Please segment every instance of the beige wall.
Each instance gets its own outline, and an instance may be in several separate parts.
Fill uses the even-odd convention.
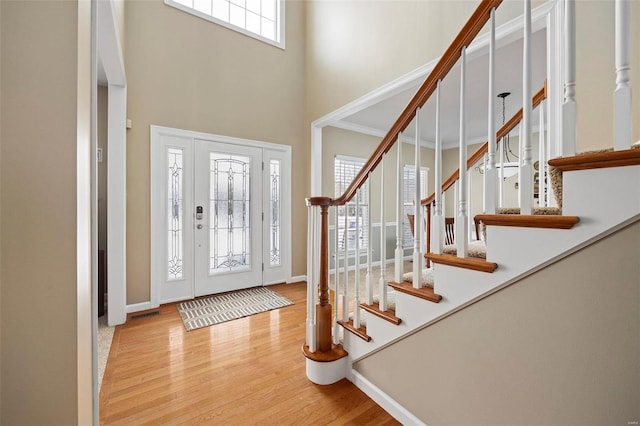
[[[308,119],[314,120],[388,82],[440,56],[448,46],[478,4],[476,0],[452,1],[439,0],[429,1],[322,1],[314,0],[307,3],[307,36],[306,65],[307,84],[306,88]],[[503,22],[522,13],[520,2],[506,2],[501,5],[498,22]],[[534,0],[535,5],[543,3]]]
[[[576,58],[577,74],[576,79],[577,89],[576,98],[578,105],[578,150],[583,151],[611,147],[613,146],[613,95],[615,88],[615,62],[614,1],[576,1],[576,23],[577,51]],[[640,22],[640,2],[631,1],[632,15],[631,22],[633,34],[632,43],[632,52],[631,85],[637,89],[640,78],[640,50],[639,46],[640,34],[638,22]],[[640,120],[635,118],[633,140],[640,140]],[[636,94],[632,98],[636,118],[640,111],[640,97]]]
[[[149,239],[149,125],[158,125],[277,143],[292,146],[292,235],[306,235],[307,210],[303,198],[309,195],[309,145],[306,139],[309,127],[303,127],[304,91],[304,3],[296,1],[287,2],[286,51],[167,6],[162,0],[144,1],[134,0],[125,2],[126,38],[126,57],[128,88],[128,116],[133,122],[133,128],[127,131],[127,304],[149,301]],[[293,237],[293,276],[306,274],[306,240]]]
[[[102,162],[98,162],[98,248],[105,251],[107,247],[107,216],[108,196],[107,192],[108,142],[108,88],[103,86],[98,86],[98,120],[97,124],[98,130],[98,147],[102,149]]]
[[[1,137],[2,141],[1,192],[2,196],[1,247],[2,259],[1,282],[2,417],[0,423],[8,425],[76,424],[78,414],[76,320],[76,208],[77,41],[78,21],[77,2],[23,1],[4,1],[0,3],[1,13],[2,96]]]
[[[636,261],[640,247],[640,221],[627,228],[449,317],[357,363],[355,369],[428,424],[539,424],[550,425],[625,424],[640,419],[640,397],[637,388],[640,378],[640,288],[640,264]]]

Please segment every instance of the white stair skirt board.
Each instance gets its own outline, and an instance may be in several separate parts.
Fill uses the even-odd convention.
[[[422,425],[426,426],[427,425],[374,384],[368,380],[356,370],[351,369],[348,374],[347,378],[368,396],[403,425]]]
[[[373,339],[368,343],[345,332],[344,346],[348,353],[350,361],[354,362],[399,340],[416,330],[421,329],[533,273],[610,234],[632,222],[640,219],[640,166],[627,166],[564,173],[564,214],[579,216],[580,222],[570,230],[487,226],[487,261],[498,263],[498,269],[491,274],[439,264],[434,265],[435,292],[444,298],[437,304],[398,292],[396,296],[396,315],[403,321],[398,327],[372,315],[367,316],[367,334]]]
[[[329,362],[319,362],[306,358],[306,372],[307,378],[317,385],[327,385],[332,384],[346,377],[348,363],[348,359],[346,356],[335,361]]]

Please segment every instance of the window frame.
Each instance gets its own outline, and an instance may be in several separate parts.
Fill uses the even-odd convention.
[[[415,192],[415,186],[408,188],[407,181],[407,174],[412,173],[415,177],[415,166],[412,164],[403,164],[403,217],[402,221],[403,231],[403,236],[402,243],[403,249],[409,249],[413,247],[415,237],[411,236],[410,225],[407,215],[408,213],[407,208],[411,209],[411,213],[414,213],[415,209],[415,202],[414,198]],[[430,169],[424,166],[420,166],[421,184],[421,199],[423,199],[427,196],[428,192],[427,188],[428,184],[428,173]]]
[[[366,209],[365,212],[362,212],[359,220],[362,224],[360,231],[363,235],[354,237],[354,240],[360,242],[359,247],[362,256],[369,249],[370,245],[369,225],[368,221],[369,217],[370,202],[368,188],[370,182],[366,182],[361,189],[361,196],[366,198],[366,203],[360,203],[360,210]],[[334,191],[337,186],[336,173],[336,162],[339,161],[354,163],[362,163],[360,169],[363,167],[367,160],[363,158],[341,155],[335,155],[334,160],[333,174],[334,186]],[[337,218],[337,223],[335,223],[336,234],[340,235],[340,229],[344,229],[344,215],[340,215],[340,208],[344,208],[348,214],[349,207],[356,207],[355,196],[354,199],[343,206],[335,206],[338,211]],[[348,255],[354,255],[357,247],[349,248],[349,239],[347,235],[347,242],[342,250],[339,246],[338,251],[342,253],[346,251]],[[351,181],[347,182],[343,182],[344,187],[342,191],[346,190]],[[355,233],[355,228],[348,228],[347,233],[351,230]],[[343,195],[335,193],[336,196]],[[350,217],[347,213],[347,219]],[[357,174],[356,171],[354,178]]]
[[[285,51],[285,0],[276,0],[276,33],[279,34],[279,41],[269,39],[259,34],[254,33],[248,30],[202,12],[178,2],[174,0],[164,0],[165,4],[195,16],[252,38],[281,49]]]

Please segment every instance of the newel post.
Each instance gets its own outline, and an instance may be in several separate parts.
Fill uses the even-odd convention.
[[[312,291],[313,285],[309,287],[308,298],[309,316],[315,316],[315,328],[311,326],[308,330],[307,344],[303,345],[303,353],[306,358],[306,375],[314,383],[324,385],[334,383],[346,377],[347,365],[347,352],[343,349],[341,344],[333,344],[332,337],[332,309],[329,299],[328,270],[329,265],[328,214],[329,207],[333,206],[333,200],[328,197],[313,197],[305,199],[308,207],[320,208],[320,249],[319,270],[317,275],[313,274],[312,279],[320,279],[317,288],[318,301],[315,305],[315,312],[313,306],[316,293]],[[318,260],[316,258],[311,258],[310,264]],[[311,256],[318,252],[311,250]]]
[[[320,264],[318,294],[319,298],[316,307],[316,350],[320,352],[329,352],[332,348],[332,337],[331,333],[332,325],[332,308],[329,299],[328,272],[328,210],[331,204],[331,199],[327,197],[314,197],[307,200],[312,205],[320,206],[321,225],[320,232]]]

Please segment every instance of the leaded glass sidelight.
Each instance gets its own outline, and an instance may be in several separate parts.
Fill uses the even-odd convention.
[[[184,177],[183,164],[184,154],[182,149],[174,148],[169,148],[167,152],[168,156],[168,168],[167,172],[168,182],[167,218],[168,232],[167,257],[168,262],[167,267],[167,279],[172,280],[183,279],[183,227],[184,223],[183,208],[183,175]]]
[[[270,249],[269,254],[270,262],[270,266],[281,266],[281,254],[280,250],[281,244],[281,228],[280,224],[281,212],[281,167],[280,160],[272,159],[270,162],[270,172],[269,176],[270,190],[270,211],[271,215],[269,227],[270,235]]]
[[[250,173],[251,159],[245,156],[216,153],[210,153],[210,202],[209,209],[210,219],[209,270],[211,274],[226,272],[236,272],[250,269],[250,245],[251,239],[250,216]]]

